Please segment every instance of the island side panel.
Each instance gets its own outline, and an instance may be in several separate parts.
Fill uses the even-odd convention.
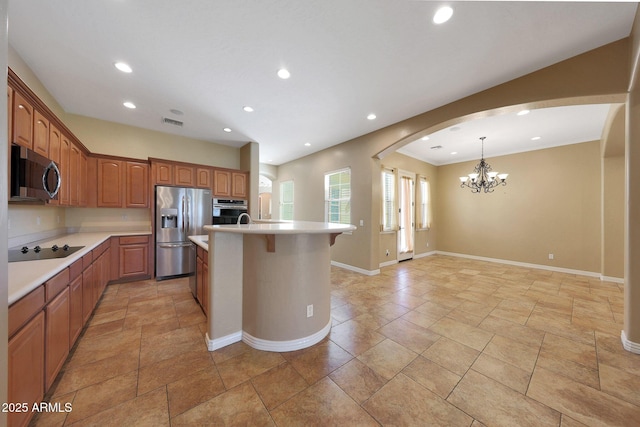
[[[243,234],[236,234],[220,232],[209,232],[209,284],[208,327],[209,350],[220,348],[234,342],[240,341],[242,330],[243,249]]]
[[[275,234],[275,252],[269,252],[265,235],[246,234],[244,238],[244,258],[243,323],[243,331],[260,340],[279,342],[303,339],[319,332],[330,323],[330,255],[329,234]],[[307,317],[307,305],[313,305],[313,317]]]

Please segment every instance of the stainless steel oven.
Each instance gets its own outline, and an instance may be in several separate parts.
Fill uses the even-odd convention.
[[[239,216],[243,213],[247,213],[248,208],[246,200],[232,199],[223,199],[213,198],[213,213],[212,224],[236,224]],[[243,218],[243,223],[247,223],[247,218]]]

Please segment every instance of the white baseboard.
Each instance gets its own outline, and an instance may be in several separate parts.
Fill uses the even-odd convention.
[[[397,264],[399,262],[396,260],[391,260],[379,264],[380,269],[381,268]]]
[[[424,257],[431,256],[437,254],[437,251],[429,251],[431,252],[427,252],[418,254],[414,254],[414,259],[422,258]]]
[[[592,277],[601,278],[600,273],[556,267],[522,262],[499,259],[463,254],[441,251],[435,251],[439,255],[444,255],[477,260],[511,265],[529,268],[541,269],[544,270]]]
[[[600,279],[602,281],[606,281],[615,283],[624,284],[624,278],[620,278],[607,276],[602,276],[601,274]]]
[[[349,270],[370,276],[372,276],[380,274],[380,270],[379,269],[373,270],[367,270],[357,267],[331,260],[331,265]]]
[[[233,333],[217,339],[211,340],[207,332],[205,338],[205,342],[207,346],[208,351],[214,351],[221,348],[234,343],[238,342],[242,340],[242,330],[237,332]]]
[[[331,319],[320,331],[319,331],[309,336],[295,340],[281,341],[275,341],[256,338],[245,332],[242,333],[242,341],[254,348],[259,350],[277,352],[284,352],[293,351],[309,347],[319,342],[327,336],[331,329]]]
[[[640,354],[640,343],[636,343],[628,340],[624,331],[624,329],[621,333],[621,339],[624,349],[628,351],[636,354]]]

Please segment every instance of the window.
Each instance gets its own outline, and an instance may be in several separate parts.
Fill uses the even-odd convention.
[[[393,169],[383,169],[382,174],[382,220],[381,231],[391,231],[396,229],[396,219],[395,196],[395,174]]]
[[[292,180],[288,180],[290,181],[285,181],[280,184],[280,219],[285,220],[293,220],[293,214],[294,192],[294,184]]]
[[[429,183],[425,177],[420,177],[419,180],[420,204],[419,229],[429,229],[431,225],[431,214],[430,187]]]
[[[346,168],[338,171],[330,172],[325,175],[325,221],[335,223],[350,224],[351,220],[350,209],[350,196],[351,192],[350,185],[350,168]]]

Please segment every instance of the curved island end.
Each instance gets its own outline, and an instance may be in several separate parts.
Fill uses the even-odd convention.
[[[297,350],[308,347],[322,340],[329,332],[331,327],[330,304],[330,248],[339,234],[355,230],[353,225],[301,221],[283,222],[260,221],[252,224],[204,226],[209,235],[209,282],[207,347],[212,351],[241,340],[255,349],[280,352]]]

